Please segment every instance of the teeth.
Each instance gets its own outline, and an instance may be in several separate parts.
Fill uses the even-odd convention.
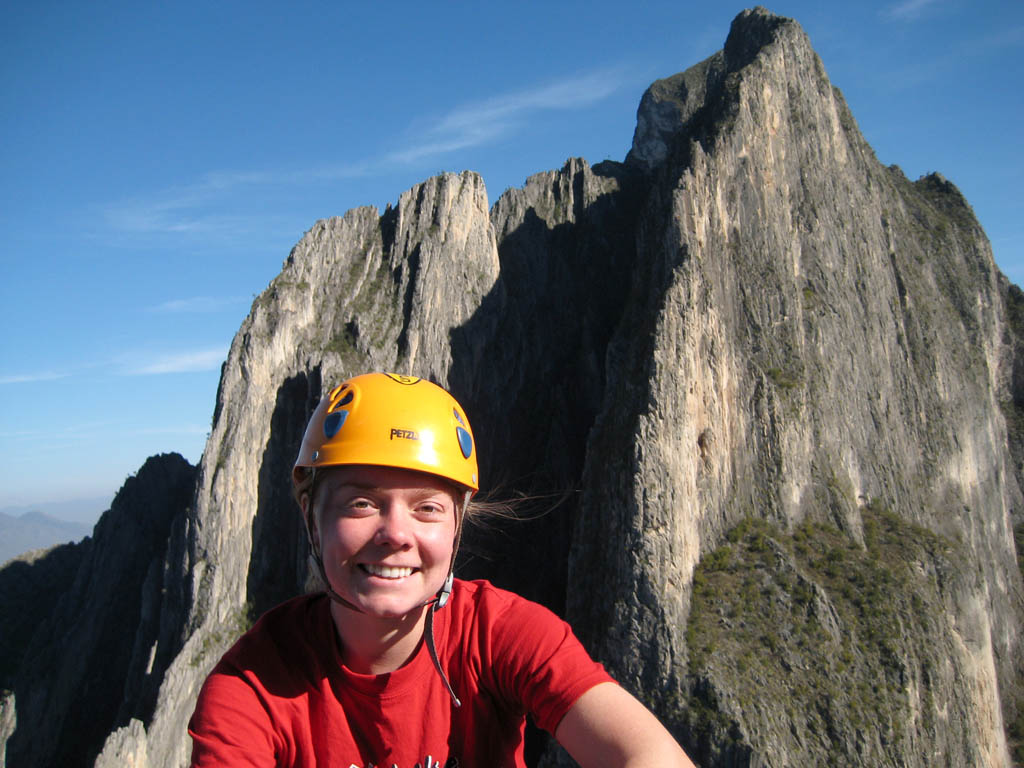
[[[362,564],[363,569],[372,575],[389,579],[396,579],[406,577],[412,574],[414,568],[408,567],[398,567],[384,566],[369,564]]]

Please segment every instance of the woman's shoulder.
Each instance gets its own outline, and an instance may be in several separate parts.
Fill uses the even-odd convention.
[[[537,621],[543,623],[555,622],[561,624],[562,620],[552,611],[539,603],[532,601],[509,590],[498,587],[484,579],[465,581],[456,579],[452,600],[457,612],[477,620],[497,622],[512,621],[516,622]]]
[[[325,620],[325,614],[329,614],[329,602],[324,592],[297,596],[279,604],[263,613],[254,623],[249,632],[255,634],[271,634],[304,632]]]
[[[591,659],[566,622],[544,606],[484,581],[456,582],[453,599],[456,609],[452,618],[452,626],[459,650],[465,660],[463,667],[475,674],[481,687],[512,708],[531,712],[540,724],[552,733],[560,720],[581,694],[594,685],[611,679],[599,664]]]
[[[456,578],[454,582],[453,599],[474,604],[513,605],[522,603],[535,604],[514,592],[498,587],[486,579],[464,580]]]
[[[329,602],[324,594],[310,594],[293,598],[272,608],[259,617],[251,627],[241,635],[223,657],[219,666],[231,665],[251,669],[255,666],[272,666],[276,662],[286,666],[294,663],[294,658],[308,655],[302,651],[319,643],[325,623],[329,621]]]

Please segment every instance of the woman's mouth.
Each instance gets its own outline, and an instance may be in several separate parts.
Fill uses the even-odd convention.
[[[411,567],[388,566],[373,564],[359,564],[359,568],[370,575],[386,579],[400,579],[411,575],[415,569]]]

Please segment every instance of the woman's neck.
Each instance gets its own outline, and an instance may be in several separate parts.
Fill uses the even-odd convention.
[[[380,618],[351,610],[338,603],[331,602],[331,611],[342,660],[349,669],[360,674],[383,674],[395,671],[406,663],[415,655],[422,639],[427,607],[400,618]]]

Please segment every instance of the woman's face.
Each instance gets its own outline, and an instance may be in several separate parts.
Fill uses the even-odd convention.
[[[331,586],[337,593],[371,616],[400,618],[433,598],[447,576],[454,544],[456,503],[450,486],[440,479],[428,474],[396,468],[359,465],[333,468],[325,473],[316,488],[314,518],[317,523],[324,569]]]

